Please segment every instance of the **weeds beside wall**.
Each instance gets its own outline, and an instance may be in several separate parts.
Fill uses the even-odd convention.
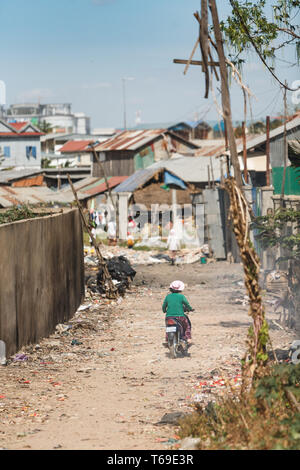
[[[64,322],[73,316],[84,297],[84,281],[83,242],[81,222],[78,210],[69,209],[59,214],[0,225],[0,339],[6,343],[7,356],[12,355],[25,345],[38,342],[41,338],[49,336],[54,330],[56,325]]]

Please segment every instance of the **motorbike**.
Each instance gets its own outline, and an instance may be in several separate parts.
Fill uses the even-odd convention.
[[[180,322],[180,317],[170,317],[166,319],[166,325],[167,343],[171,358],[175,359],[180,356],[183,357],[188,356],[188,345],[187,341],[183,337],[184,332],[183,327]]]

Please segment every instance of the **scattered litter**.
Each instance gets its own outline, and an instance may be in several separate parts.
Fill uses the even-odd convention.
[[[86,256],[84,258],[84,263],[87,265],[92,266],[96,266],[94,267],[98,266],[98,261],[96,257]]]
[[[171,263],[171,258],[167,255],[168,251],[166,243],[162,242],[159,237],[145,240],[144,242],[139,242],[135,244],[136,249],[146,247],[148,251],[130,249],[118,246],[111,246],[107,247],[103,245],[101,248],[101,253],[106,260],[109,260],[113,258],[124,257],[133,265],[147,265],[163,263]],[[201,258],[205,257],[208,261],[210,256],[208,244],[196,248],[184,249],[178,251],[176,259],[176,264],[190,264],[198,262],[201,262]],[[84,258],[85,264],[91,268],[98,266],[98,262],[97,257],[92,255],[90,251],[90,254]],[[88,252],[89,246],[84,249]],[[166,253],[161,252],[163,249]]]
[[[78,308],[77,312],[82,312],[91,308],[94,305],[91,303],[87,304],[88,305],[84,304],[82,305]]]
[[[15,362],[21,361],[20,362],[26,361],[30,358],[25,354],[19,353],[21,354],[16,354],[13,360]]]
[[[270,271],[272,272],[265,271],[265,288],[266,288],[268,292],[278,293],[279,294],[281,292],[285,292],[288,286],[288,275],[285,271],[281,271],[277,270],[279,271]]]
[[[59,324],[56,326],[56,330],[59,334],[63,334],[65,333],[72,328],[72,325],[70,325]]]
[[[197,450],[197,447],[201,440],[200,438],[187,437],[181,441],[181,446],[180,444],[179,450]]]
[[[155,424],[157,425],[178,425],[181,419],[185,417],[186,415],[186,413],[180,412],[175,412],[171,413],[168,413],[164,414],[160,421]]]
[[[136,275],[136,271],[132,267],[130,263],[127,258],[121,255],[121,256],[111,258],[107,262],[107,267],[110,274],[114,282],[117,287],[119,294],[124,295],[126,290],[130,287],[130,283]],[[100,294],[105,294],[104,275],[103,270],[104,269],[100,268],[97,274],[97,289]]]

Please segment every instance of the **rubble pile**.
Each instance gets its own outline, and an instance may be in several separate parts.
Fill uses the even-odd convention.
[[[108,271],[112,279],[113,283],[116,287],[119,294],[123,296],[125,294],[126,290],[130,288],[130,285],[136,274],[136,271],[132,267],[130,263],[126,257],[121,255],[108,259],[104,258],[107,263]],[[87,288],[93,293],[100,294],[104,296],[106,292],[104,274],[103,268],[101,267],[99,268],[95,266],[88,265],[86,268],[86,275],[85,279]]]
[[[113,282],[116,286],[120,295],[124,295],[126,290],[130,287],[131,282],[135,276],[136,272],[132,267],[127,258],[123,256],[113,257],[107,261],[107,267],[110,274],[112,278]],[[104,281],[103,277],[104,275],[103,270],[104,269],[100,268],[97,274],[97,287],[100,294],[105,294]]]
[[[172,261],[168,254],[167,250],[163,251],[152,250],[146,251],[140,250],[136,250],[118,246],[111,246],[101,245],[101,252],[104,258],[108,259],[121,256],[125,256],[132,265],[150,265],[162,263],[168,263]],[[202,247],[190,249],[183,249],[177,252],[177,255],[175,261],[176,264],[190,264],[200,262],[201,258],[206,258],[209,254],[208,245],[203,245]],[[97,266],[97,259],[94,248],[85,247],[85,256],[84,261],[87,266]]]
[[[194,403],[201,403],[205,405],[211,402],[215,402],[219,398],[225,395],[234,393],[240,389],[242,383],[241,370],[239,363],[227,363],[227,367],[222,370],[214,370],[203,376],[198,376],[198,381],[193,383],[192,386],[195,391],[191,398]]]

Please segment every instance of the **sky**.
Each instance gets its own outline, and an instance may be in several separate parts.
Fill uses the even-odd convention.
[[[200,67],[190,67],[187,74],[183,75],[184,65],[173,65],[173,58],[188,59],[197,38],[198,28],[193,12],[200,9],[200,0],[16,0],[12,1],[0,0],[1,29],[0,34],[2,47],[0,52],[1,66],[0,80],[5,81],[7,92],[7,104],[30,102],[53,103],[72,103],[72,112],[83,112],[91,118],[92,128],[107,127],[122,127],[124,110],[123,103],[122,78],[132,78],[125,81],[127,126],[134,126],[138,113],[143,123],[166,123],[194,119],[215,120],[219,119],[216,105],[211,94],[208,100],[204,99],[204,77]],[[257,119],[267,114],[274,115],[283,109],[283,95],[278,85],[253,53],[249,55],[243,71],[244,80],[255,96],[251,99],[252,117]],[[289,50],[280,56],[278,75],[289,83],[300,79],[299,68],[291,66],[284,61],[295,61],[294,52]],[[243,96],[239,87],[233,83],[231,89],[233,120],[243,119]],[[217,0],[220,18],[225,18],[230,11],[229,0]],[[196,51],[194,59],[200,59],[200,51]],[[220,95],[216,88],[216,96]]]

